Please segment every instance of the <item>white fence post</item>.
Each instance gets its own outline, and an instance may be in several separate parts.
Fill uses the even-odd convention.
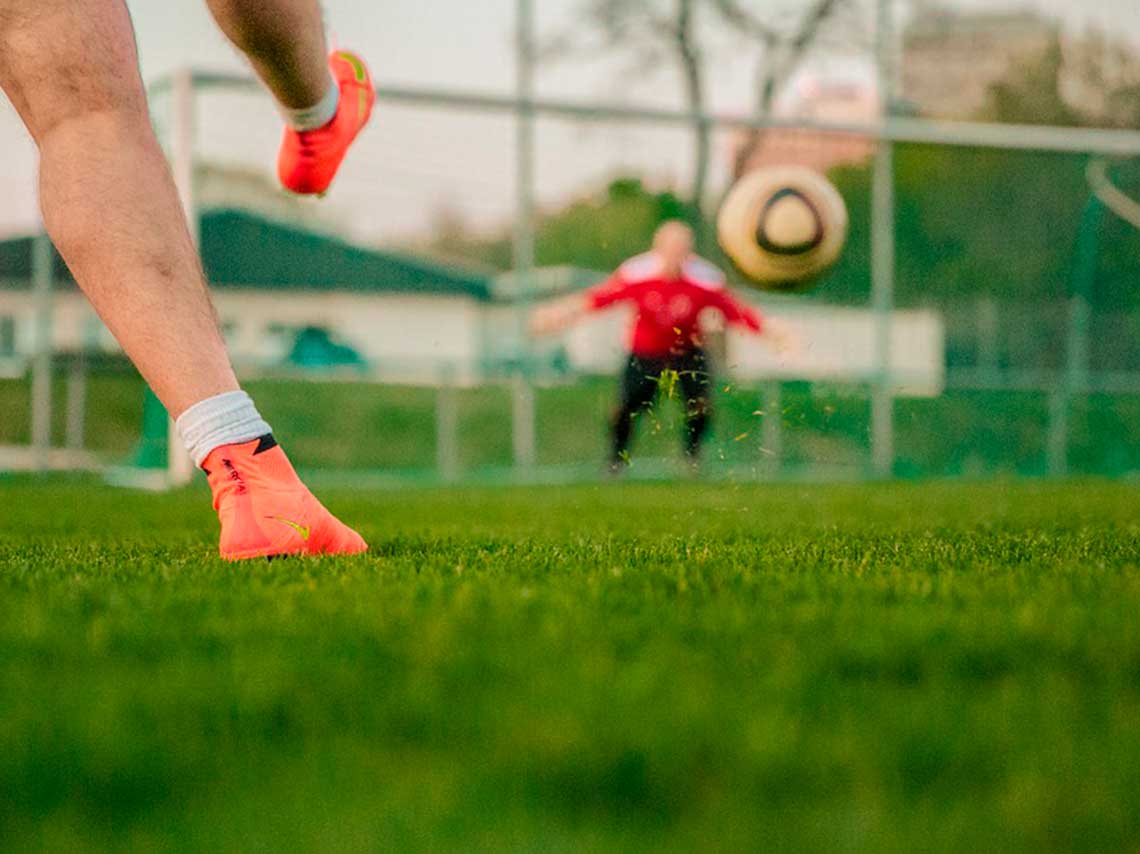
[[[530,103],[534,93],[535,41],[534,0],[518,0],[516,27],[517,96],[520,100],[516,131],[516,223],[514,243],[514,265],[519,288],[515,295],[517,310],[516,325],[518,364],[513,384],[512,405],[512,427],[514,462],[517,467],[526,469],[535,466],[537,454],[535,399],[531,376],[530,351],[527,334],[527,313],[531,306],[534,286],[533,275],[535,257],[534,234],[534,181],[535,113]]]
[[[459,479],[461,467],[459,440],[459,422],[457,392],[454,380],[454,367],[449,364],[444,366],[437,390],[436,415],[437,465],[440,478],[446,482],[453,482]]]
[[[784,453],[783,438],[782,384],[780,380],[773,379],[764,385],[762,411],[762,452],[764,459],[763,469],[768,476],[775,478],[779,476],[782,470]]]
[[[890,140],[879,138],[874,162],[872,216],[872,304],[875,315],[875,374],[872,387],[871,439],[872,443],[872,467],[876,477],[889,478],[893,474],[895,450],[894,443],[894,386],[891,374],[893,361],[892,346],[895,264],[895,198],[894,145]],[[896,64],[893,13],[893,0],[879,0],[879,16],[877,32],[880,95],[884,122],[889,119],[895,98]]]
[[[70,366],[68,378],[67,391],[66,447],[71,450],[82,450],[85,444],[87,388],[87,358],[85,352],[81,351]]]
[[[31,377],[31,436],[37,470],[44,471],[50,467],[51,459],[52,431],[54,291],[54,252],[52,243],[45,231],[34,238],[32,272],[35,313],[35,338]]]

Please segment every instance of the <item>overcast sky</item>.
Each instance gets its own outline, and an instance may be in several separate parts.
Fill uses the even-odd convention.
[[[327,205],[361,236],[406,233],[423,227],[433,210],[450,204],[480,222],[508,214],[512,199],[511,126],[505,119],[381,108],[376,131],[353,164],[351,187],[337,187]],[[381,83],[509,91],[513,80],[512,33],[514,0],[326,0],[329,30],[338,45],[358,49],[369,58]],[[683,177],[685,136],[677,131],[576,127],[547,123],[539,131],[539,180],[543,198],[555,198],[591,174],[601,177],[620,167],[637,168],[663,180]],[[242,64],[214,27],[199,0],[129,0],[138,34],[143,72],[149,81],[183,65],[240,70]],[[270,166],[279,129],[267,99],[240,103],[205,103],[200,139],[206,154],[261,168]],[[0,232],[27,229],[34,223],[33,153],[8,103],[0,99]],[[540,85],[544,94],[642,102],[657,100],[659,82],[628,75],[619,78],[612,66],[578,62],[545,72]],[[1025,0],[1007,5],[1036,8],[1061,17],[1075,27],[1097,25],[1140,41],[1140,10],[1136,0]],[[717,109],[744,109],[748,99],[747,72],[726,57],[713,68],[713,98]],[[565,27],[582,0],[535,0],[543,31]],[[958,7],[995,8],[993,0],[953,0]],[[795,6],[795,0],[751,0],[758,4]]]

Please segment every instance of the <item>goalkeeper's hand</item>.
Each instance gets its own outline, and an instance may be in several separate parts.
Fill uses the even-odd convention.
[[[531,315],[529,323],[529,329],[532,336],[543,336],[556,334],[563,331],[575,323],[586,311],[585,299],[580,295],[571,297],[538,307]]]
[[[778,356],[781,362],[787,362],[804,355],[804,344],[802,335],[796,327],[784,320],[773,318],[766,318],[762,335],[768,340]]]

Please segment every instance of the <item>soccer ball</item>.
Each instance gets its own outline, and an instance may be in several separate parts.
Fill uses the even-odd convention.
[[[748,174],[733,187],[722,207],[718,219],[718,233],[720,245],[738,268],[760,288],[781,291],[803,290],[837,261],[846,242],[848,227],[848,212],[842,197],[829,180],[811,169],[793,166],[761,169]]]

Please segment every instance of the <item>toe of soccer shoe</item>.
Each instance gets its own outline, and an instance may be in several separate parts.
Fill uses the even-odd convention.
[[[271,493],[258,495],[240,496],[226,512],[220,512],[222,532],[219,552],[224,560],[234,561],[290,556],[351,555],[363,553],[369,548],[362,537],[330,513],[308,490],[295,493]]]
[[[317,502],[314,497],[313,501],[318,508],[312,527],[311,534],[306,544],[305,554],[316,555],[354,555],[366,552],[369,547],[361,535],[338,519]]]

